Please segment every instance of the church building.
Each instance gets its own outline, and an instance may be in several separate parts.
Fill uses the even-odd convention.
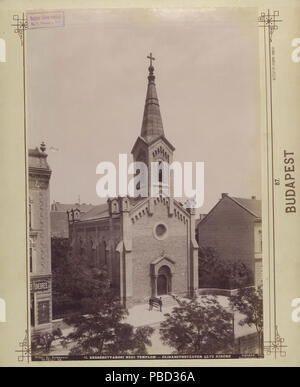
[[[164,303],[169,301],[175,296],[192,297],[198,289],[198,247],[195,237],[195,209],[185,207],[173,197],[172,179],[170,179],[170,196],[161,194],[156,197],[151,197],[149,193],[147,197],[121,197],[109,198],[107,203],[96,206],[86,213],[81,214],[79,208],[68,212],[70,243],[74,251],[80,251],[88,256],[97,266],[106,265],[112,285],[120,297],[122,303],[128,307],[136,304],[148,302],[150,297],[162,297]],[[142,161],[147,165],[149,179],[151,175],[151,162],[172,163],[175,148],[165,136],[155,82],[154,68],[151,61],[155,58],[150,55],[150,63],[147,90],[141,131],[134,144],[131,152],[135,161]],[[158,184],[162,185],[163,180],[159,179]],[[149,181],[148,187],[149,191],[151,186]]]

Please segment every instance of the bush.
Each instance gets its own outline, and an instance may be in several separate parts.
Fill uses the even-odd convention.
[[[209,288],[230,289],[234,289],[253,285],[254,280],[252,271],[239,259],[234,259],[227,261],[220,259],[216,250],[211,247],[199,247],[198,259],[199,265],[199,288]]]

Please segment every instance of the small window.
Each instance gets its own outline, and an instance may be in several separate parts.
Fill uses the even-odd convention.
[[[166,228],[165,225],[161,224],[159,224],[156,228],[156,233],[159,237],[163,236],[166,232]]]
[[[167,226],[163,223],[159,223],[155,225],[153,230],[155,238],[159,240],[162,240],[166,238],[168,233],[168,231]]]
[[[162,183],[163,178],[162,163],[160,160],[159,165],[159,183]]]
[[[259,230],[259,238],[260,250],[262,253],[262,232],[263,231]]]
[[[106,243],[107,242],[103,241],[104,251],[104,262],[106,266],[108,262],[107,252],[106,247]]]

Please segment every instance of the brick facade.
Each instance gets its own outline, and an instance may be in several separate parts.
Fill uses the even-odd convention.
[[[167,205],[161,200],[154,203],[154,213],[150,217],[147,213],[136,220],[132,228],[133,234],[132,238],[133,242],[133,296],[135,301],[142,301],[148,299],[152,294],[152,288],[151,263],[160,257],[170,257],[174,262],[175,269],[171,279],[171,292],[180,295],[187,295],[188,279],[187,266],[189,241],[188,240],[188,218],[185,222],[174,216],[169,216]],[[164,224],[167,229],[167,235],[165,239],[160,240],[155,237],[155,225]]]

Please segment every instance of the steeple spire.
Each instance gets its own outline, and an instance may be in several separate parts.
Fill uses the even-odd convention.
[[[164,135],[164,133],[161,115],[155,84],[154,68],[151,62],[155,59],[150,52],[150,55],[146,57],[150,59],[150,65],[148,69],[149,71],[147,92],[145,104],[144,113],[141,132],[141,137],[148,142],[150,142]]]

